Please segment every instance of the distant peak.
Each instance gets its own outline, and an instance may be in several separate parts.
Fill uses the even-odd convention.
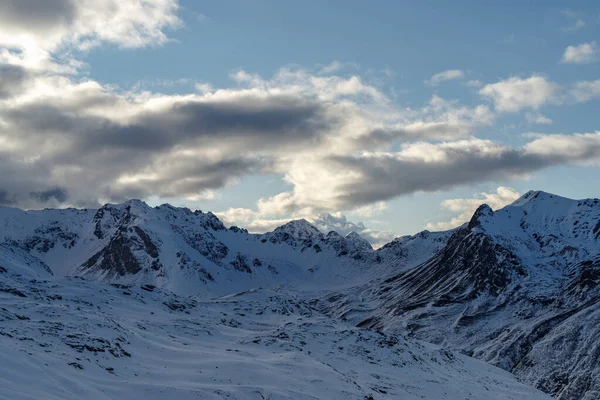
[[[552,199],[555,201],[576,201],[576,200],[539,190],[530,190],[515,201],[510,206],[522,206],[529,203],[535,202],[546,201]]]
[[[307,219],[302,218],[302,219],[293,220],[277,228],[276,230],[285,229],[290,229],[297,230],[301,229],[313,231],[320,233],[321,233],[319,229],[306,220]]]
[[[108,203],[101,207],[101,209],[110,208],[122,208],[127,207],[146,208],[150,208],[147,203],[139,199],[131,199],[120,203]]]
[[[538,190],[531,190],[527,192],[516,201],[523,200],[531,200],[539,198],[549,197],[553,196],[552,194],[544,191]]]
[[[127,201],[124,204],[137,207],[146,208],[150,208],[150,207],[147,203],[142,200],[138,199],[131,199]]]
[[[368,250],[372,250],[372,246],[366,239],[356,232],[353,231],[346,235],[346,239],[353,243],[356,247],[361,249]]]
[[[338,238],[343,238],[337,231],[333,230],[330,230],[326,236],[328,239],[333,238],[340,239]]]
[[[481,225],[481,218],[482,218],[493,215],[493,211],[489,205],[484,203],[479,206],[473,215],[469,223],[468,228],[472,229]]]

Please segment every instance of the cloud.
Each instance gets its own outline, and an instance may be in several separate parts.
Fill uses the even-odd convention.
[[[0,142],[14,154],[6,171],[14,171],[18,164],[27,165],[33,160],[45,173],[23,171],[19,193],[10,193],[25,207],[35,200],[42,202],[47,198],[29,196],[29,192],[40,191],[37,177],[42,176],[49,187],[69,187],[69,200],[76,204],[94,205],[100,202],[153,195],[190,198],[227,185],[242,175],[268,171],[280,157],[294,151],[312,152],[326,141],[337,140],[352,147],[352,140],[344,140],[342,129],[350,133],[349,123],[360,125],[365,135],[371,131],[366,115],[359,118],[360,106],[351,99],[379,107],[384,98],[372,87],[362,84],[358,78],[313,77],[302,71],[283,70],[271,80],[259,80],[238,88],[228,89],[207,89],[204,93],[179,96],[170,96],[145,92],[125,92],[88,80],[77,82],[68,77],[50,74],[30,74],[21,66],[3,65],[11,74],[2,74],[0,105]]]
[[[568,31],[575,31],[583,28],[587,25],[583,19],[584,15],[582,12],[568,9],[560,11],[564,16],[571,21],[571,25],[562,29]]]
[[[0,100],[16,94],[22,91],[28,77],[28,73],[25,68],[15,65],[0,64]]]
[[[479,88],[484,84],[479,80],[470,80],[465,83],[466,86],[474,88]]]
[[[242,175],[266,173],[286,174],[290,169],[301,168],[306,159],[314,158],[317,163],[324,157],[366,150],[385,150],[399,142],[415,140],[450,140],[470,135],[477,127],[490,125],[494,117],[486,106],[466,107],[436,96],[421,109],[408,111],[395,108],[384,94],[358,77],[315,76],[302,69],[283,68],[269,79],[240,70],[231,75],[237,85],[228,89],[203,85],[198,92],[182,95],[165,95],[135,88],[129,90],[62,73],[52,68],[44,70],[0,61],[0,68],[5,71],[0,82],[0,142],[10,154],[0,173],[6,172],[0,181],[11,199],[23,207],[59,205],[95,206],[104,202],[155,196],[166,198],[203,199],[216,197],[215,190],[235,183]],[[30,196],[57,187],[68,188],[68,197]],[[7,183],[9,171],[20,171],[20,182]],[[292,201],[287,210],[296,209]]]
[[[527,113],[526,116],[528,122],[535,124],[544,124],[549,125],[553,123],[552,119],[549,118],[539,113]]]
[[[584,64],[591,63],[597,60],[598,52],[598,47],[595,41],[591,41],[593,42],[585,43],[575,46],[571,45],[566,48],[562,57],[561,61],[562,63],[579,64]]]
[[[357,138],[360,147],[366,149],[397,141],[434,140],[448,140],[466,138],[479,128],[492,125],[495,119],[494,115],[488,107],[483,105],[478,105],[473,108],[459,105],[456,101],[450,101],[434,95],[424,107],[414,112],[416,118],[406,119],[399,123],[390,122],[385,126],[375,128],[366,135]]]
[[[355,223],[349,220],[341,213],[330,214],[325,212],[314,217],[307,219],[320,230],[325,233],[332,231],[336,232],[343,236],[345,236],[352,232],[357,233],[372,244],[376,248],[380,247],[392,240],[396,237],[395,233],[378,231],[367,227],[361,222]]]
[[[464,71],[457,69],[451,69],[433,75],[429,80],[423,82],[428,85],[435,86],[444,81],[460,79],[464,78]]]
[[[595,81],[583,81],[575,83],[570,89],[569,94],[572,99],[576,102],[586,102],[598,97],[600,97],[600,79]]]
[[[105,42],[125,47],[140,47],[168,42],[164,29],[180,27],[182,21],[177,17],[178,5],[176,0],[157,0],[153,1],[135,0],[106,0],[101,2],[82,0],[46,0],[42,2],[34,0],[4,0],[0,6],[0,20],[2,27],[0,35],[0,43],[18,46],[25,42],[33,42],[41,48],[49,51],[56,50],[58,46],[70,46],[82,49]]]
[[[0,3],[0,19],[9,14],[12,22],[0,23],[0,203],[28,207],[77,205],[90,206],[133,198],[159,197],[193,201],[218,197],[218,189],[234,184],[247,174],[276,174],[282,176],[291,189],[258,201],[255,210],[237,209],[226,212],[258,229],[293,215],[314,216],[324,213],[349,212],[368,217],[382,211],[387,200],[410,193],[441,190],[484,181],[525,176],[546,166],[594,161],[596,134],[538,137],[519,149],[476,137],[477,130],[491,126],[497,118],[496,112],[513,112],[528,108],[536,110],[547,104],[587,101],[600,95],[599,83],[586,81],[560,86],[541,76],[508,79],[482,87],[479,93],[493,102],[495,111],[485,104],[463,105],[457,101],[434,96],[422,106],[413,108],[399,107],[377,86],[357,75],[343,76],[323,72],[315,74],[301,68],[282,68],[269,78],[243,70],[233,71],[230,86],[217,88],[205,83],[188,94],[170,95],[142,89],[142,84],[129,89],[102,83],[80,74],[78,54],[103,42],[123,48],[159,45],[168,42],[168,30],[179,25],[176,0],[136,1],[48,1],[55,6],[30,10],[38,1]],[[458,76],[454,73],[442,73],[434,82]]]
[[[388,208],[388,203],[381,201],[375,203],[360,207],[353,210],[353,214],[355,214],[364,217],[372,217],[380,214]]]
[[[65,188],[60,188],[56,187],[58,188],[49,189],[41,191],[36,192],[32,192],[30,195],[35,198],[42,203],[48,203],[49,200],[54,199],[60,203],[64,203],[68,198],[68,190]]]
[[[320,71],[320,73],[325,74],[331,74],[338,71],[343,67],[342,63],[336,60],[329,64],[322,67]]]
[[[481,95],[490,99],[494,102],[495,109],[500,112],[516,112],[526,108],[538,109],[545,105],[555,101],[555,96],[559,90],[559,85],[549,81],[545,77],[537,75],[533,75],[528,78],[513,77],[496,83],[486,85],[478,91]]]
[[[571,164],[586,165],[599,165],[600,161],[600,130],[593,133],[581,133],[568,135],[564,134],[542,135],[537,135],[536,139],[526,144],[523,148],[524,154],[528,155],[551,165]]]
[[[465,140],[440,143],[423,142],[406,144],[397,152],[365,152],[361,154],[334,155],[318,160],[308,160],[302,163],[302,169],[292,166],[286,174],[286,180],[295,187],[292,191],[286,193],[286,208],[290,210],[310,208],[314,211],[341,210],[350,210],[377,202],[413,193],[438,191],[479,182],[523,178],[541,169],[556,165],[597,164],[600,159],[600,132],[568,135],[540,135],[523,147],[515,148],[487,140],[473,138]]]
[[[560,85],[540,75],[533,75],[528,78],[512,77],[492,84],[488,84],[479,90],[480,95],[493,101],[495,110],[501,113],[514,113],[526,109],[538,110],[547,105],[566,105],[587,102],[600,96],[600,80],[592,81],[582,81]]]
[[[261,211],[259,206],[258,210],[254,210],[245,208],[230,208],[224,211],[214,213],[227,225],[236,225],[247,229],[253,233],[262,233],[273,230],[293,219],[297,219],[304,218],[314,225],[322,232],[326,234],[331,231],[335,231],[343,236],[355,231],[377,248],[393,239],[396,235],[391,232],[380,231],[366,227],[364,223],[360,222],[356,223],[349,221],[341,212],[333,213],[324,213],[313,215],[295,212],[291,217],[285,218],[280,218],[273,217],[273,214],[268,213],[274,210]],[[287,210],[277,210],[277,214],[286,214]]]
[[[519,198],[520,194],[512,188],[500,186],[495,192],[487,193],[480,193],[471,198],[448,199],[441,203],[441,207],[459,215],[457,215],[448,221],[427,224],[426,229],[433,230],[447,230],[457,227],[470,220],[476,209],[482,204],[487,204],[494,210],[501,208],[513,202]]]

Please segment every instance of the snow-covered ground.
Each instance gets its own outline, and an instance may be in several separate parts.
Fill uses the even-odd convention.
[[[0,274],[0,398],[9,399],[362,399],[549,399],[545,395],[519,382],[510,374],[479,361],[396,335],[388,335],[359,329],[320,314],[289,288],[258,289],[211,299],[192,296],[184,297],[150,286],[125,286],[92,282],[76,278],[53,277],[41,270],[24,271],[8,264]]]

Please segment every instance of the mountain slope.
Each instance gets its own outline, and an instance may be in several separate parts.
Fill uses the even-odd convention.
[[[341,293],[328,295],[320,302],[320,309],[332,315],[343,317],[362,327],[390,332],[407,332],[414,337],[461,351],[510,371],[561,400],[592,399],[600,397],[600,368],[597,363],[598,309],[600,298],[599,280],[600,240],[600,205],[598,199],[572,200],[542,192],[529,192],[513,204],[494,212],[486,205],[480,206],[469,223],[452,232],[447,242],[420,265]]]
[[[550,399],[520,382],[508,373],[473,359],[409,340],[400,335],[389,335],[357,329],[316,312],[307,301],[288,289],[258,289],[212,299],[196,296],[182,296],[148,285],[111,285],[64,277],[53,277],[43,271],[31,270],[28,276],[18,274],[24,268],[12,265],[0,272],[0,279],[6,289],[0,292],[0,398],[21,399],[139,399],[223,399],[459,399]]]

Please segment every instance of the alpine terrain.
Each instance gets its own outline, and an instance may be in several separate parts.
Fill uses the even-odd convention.
[[[50,209],[31,211],[3,207],[0,216],[0,397],[11,399],[147,398],[316,399],[539,399],[588,400],[600,398],[600,327],[600,200],[572,200],[542,192],[529,192],[511,205],[496,211],[483,204],[468,223],[454,230],[401,237],[376,250],[355,232],[344,237],[335,232],[323,233],[305,220],[294,220],[266,234],[252,234],[235,226],[228,228],[213,214],[165,205],[151,207],[138,199],[94,209]]]

